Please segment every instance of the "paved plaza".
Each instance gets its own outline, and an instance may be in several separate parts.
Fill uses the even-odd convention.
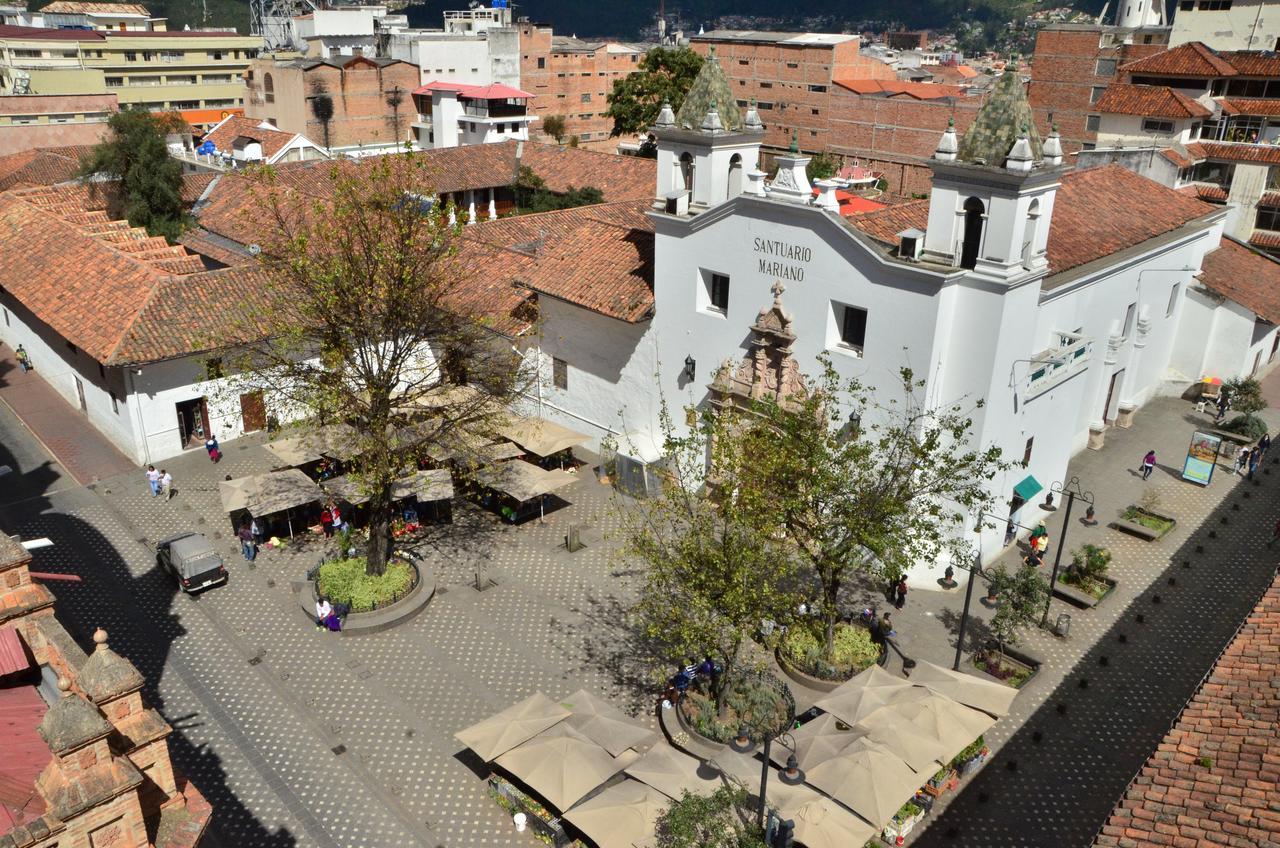
[[[217,467],[199,450],[167,463],[178,493],[167,503],[152,498],[140,470],[129,469],[82,488],[4,404],[0,404],[0,461],[17,469],[0,492],[0,525],[27,538],[47,535],[56,544],[35,552],[34,569],[79,578],[51,581],[61,618],[81,639],[99,625],[109,630],[112,647],[135,662],[148,680],[147,696],[174,726],[174,763],[200,786],[215,808],[213,841],[224,846],[489,846],[537,844],[530,834],[516,834],[451,734],[538,690],[558,700],[581,687],[607,698],[653,727],[654,683],[622,618],[640,578],[615,558],[613,492],[586,473],[563,493],[571,506],[519,527],[504,527],[490,514],[460,508],[452,529],[417,546],[427,577],[441,589],[424,614],[386,633],[344,638],[316,630],[299,609],[289,586],[324,556],[323,541],[310,538],[282,551],[264,551],[252,570],[240,557],[216,491],[218,479],[261,472],[271,466],[259,436],[229,442]],[[1021,647],[1045,665],[987,737],[995,752],[984,772],[933,817],[917,843],[970,846],[1085,845],[1274,574],[1275,558],[1264,546],[1279,511],[1280,465],[1269,464],[1255,487],[1222,472],[1204,489],[1179,481],[1190,431],[1208,422],[1183,400],[1157,400],[1140,410],[1133,429],[1109,431],[1106,449],[1078,456],[1070,471],[1097,497],[1099,525],[1086,528],[1072,516],[1068,548],[1091,541],[1111,547],[1118,590],[1093,611],[1054,606],[1073,615],[1067,640],[1036,632]],[[225,548],[232,576],[229,584],[191,599],[180,595],[154,562],[153,541],[184,529],[204,532]],[[904,655],[951,665],[962,593],[914,588],[897,620],[898,647]],[[1125,537],[1104,526],[1148,487],[1160,493],[1160,510],[1179,517],[1178,529],[1156,544]],[[68,406],[62,414],[44,413],[78,443],[80,456],[95,456],[94,435]],[[1131,470],[1150,446],[1159,454],[1159,471],[1145,485]],[[980,640],[989,611],[975,591],[973,637]],[[562,545],[570,524],[580,527],[585,548],[571,555]],[[470,585],[478,572],[495,578],[497,586],[479,593]],[[1060,509],[1049,527],[1055,544],[1062,535]],[[903,672],[897,655],[888,668]]]

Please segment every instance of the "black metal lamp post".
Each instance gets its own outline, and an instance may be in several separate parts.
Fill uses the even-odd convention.
[[[952,670],[959,671],[963,649],[965,633],[971,604],[973,586],[982,572],[981,551],[980,543],[974,555],[974,562],[969,571],[961,620],[959,627],[955,657]],[[979,518],[977,533],[981,531],[981,518]]]
[[[1062,554],[1065,546],[1073,503],[1077,498],[1088,504],[1091,513],[1094,505],[1094,497],[1092,493],[1082,490],[1077,476],[1073,477],[1064,484],[1053,483],[1050,490],[1066,496],[1067,502],[1062,528],[1062,533],[1056,553],[1052,569],[1047,601],[1041,623],[1041,627],[1046,627],[1051,606]]]
[[[795,752],[795,741],[789,732],[784,730],[773,734],[765,734],[763,741],[763,759],[758,804],[758,826],[763,832],[765,824],[767,782],[771,765],[770,755],[772,742],[775,738],[782,739],[784,744],[792,750],[784,768],[780,769],[779,778],[784,784],[793,786],[803,783],[805,779],[805,772],[799,768]],[[741,725],[736,738],[729,743],[729,747],[736,752],[746,755],[753,753],[757,744],[751,737],[749,728],[745,725]]]

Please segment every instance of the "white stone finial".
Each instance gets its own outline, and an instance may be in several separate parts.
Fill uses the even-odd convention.
[[[818,180],[815,184],[819,191],[815,204],[819,207],[832,212],[839,213],[839,201],[836,193],[837,189],[841,184],[835,180],[825,179],[823,180]]]
[[[954,125],[954,119],[950,119],[947,128],[944,132],[934,153],[934,160],[949,162],[955,161],[958,155],[958,141]]]
[[[709,109],[702,122],[700,129],[705,132],[710,132],[723,131],[725,128],[721,120],[715,105],[713,104]]]
[[[781,298],[786,290],[785,284],[780,280],[775,280],[775,281],[770,290],[773,295],[775,303],[780,303]]]
[[[95,650],[99,651],[107,649],[108,635],[104,629],[100,628],[95,630],[92,638],[96,646]]]
[[[661,107],[660,112],[654,124],[654,128],[670,128],[675,126],[675,115],[670,103],[665,100]]]
[[[1031,146],[1024,126],[1022,133],[1009,151],[1005,164],[1006,169],[1013,172],[1029,172],[1034,167]]]
[[[744,129],[753,132],[764,132],[765,127],[759,115],[754,98],[753,98],[749,109],[744,120]]]
[[[1064,154],[1056,124],[1053,125],[1051,133],[1044,142],[1042,152],[1045,165],[1051,167],[1056,167],[1061,165],[1064,158]]]
[[[765,180],[768,174],[758,169],[754,169],[746,172],[747,180],[747,184],[744,190],[743,194],[759,197],[765,196]]]
[[[63,697],[68,697],[71,693],[71,681],[65,675],[59,677],[57,681],[57,686]]]

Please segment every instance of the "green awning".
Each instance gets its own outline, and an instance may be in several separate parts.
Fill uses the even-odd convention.
[[[1037,494],[1043,490],[1043,486],[1031,475],[1030,474],[1014,487],[1014,496],[1026,502],[1030,502]]]

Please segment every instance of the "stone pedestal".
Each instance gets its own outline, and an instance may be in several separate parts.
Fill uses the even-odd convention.
[[[1114,425],[1120,428],[1127,429],[1132,426],[1134,417],[1136,413],[1136,405],[1127,403],[1120,403],[1118,406],[1118,413]]]
[[[1105,425],[1091,425],[1089,429],[1089,437],[1087,447],[1092,450],[1100,450],[1104,447],[1105,441]]]

